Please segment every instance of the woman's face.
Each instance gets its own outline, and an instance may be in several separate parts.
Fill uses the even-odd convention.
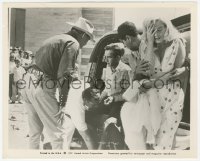
[[[155,22],[155,29],[157,30],[155,34],[155,42],[158,43],[162,43],[164,40],[164,36],[166,31],[166,27],[164,23],[162,21],[158,20]]]

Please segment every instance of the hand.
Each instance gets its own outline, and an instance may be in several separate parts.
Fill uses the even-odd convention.
[[[171,77],[170,75],[169,80],[171,80],[175,79],[183,74],[186,70],[186,68],[184,67],[180,68],[179,68],[172,70],[174,71],[169,72],[171,73]]]
[[[154,29],[154,25],[155,24],[151,23],[150,24],[147,28],[147,39],[148,43],[152,43],[153,45],[154,40],[154,36],[156,32],[155,27]]]
[[[153,82],[149,80],[147,81],[143,81],[142,85],[141,86],[142,89],[141,90],[147,89],[145,91],[145,92],[149,90],[149,89],[153,87]]]
[[[150,66],[148,61],[142,60],[141,60],[137,62],[137,64],[135,72],[136,76],[138,74],[148,75],[148,73],[150,69],[150,67],[148,66]]]
[[[98,101],[102,102],[107,96],[107,92],[103,91],[100,96],[100,100]]]
[[[64,111],[64,107],[63,106],[59,106],[59,110],[58,113],[54,115],[54,117],[58,117],[58,119],[57,123],[62,125],[64,120],[65,112]]]
[[[112,96],[110,96],[104,100],[104,104],[107,105],[112,104],[110,103],[114,102],[114,97]]]
[[[158,79],[162,81],[162,83],[166,84],[168,80],[169,80],[172,75],[172,74],[173,73],[170,72],[166,73]]]

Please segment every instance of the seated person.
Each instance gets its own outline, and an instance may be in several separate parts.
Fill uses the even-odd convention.
[[[122,97],[123,94],[129,86],[130,84],[130,80],[131,68],[127,65],[122,62],[121,63],[121,58],[124,53],[124,49],[122,48],[117,44],[111,44],[105,47],[105,58],[107,65],[107,66],[103,71],[102,79],[103,79],[105,83],[105,87],[101,94],[101,96],[98,108],[91,113],[95,114],[104,114],[104,121],[104,128],[103,133],[100,140],[99,149],[124,149],[125,145],[122,133],[120,115],[120,111],[122,106],[124,102],[124,100]],[[96,118],[95,115],[90,115],[94,118]],[[115,144],[110,145],[111,142]]]
[[[82,94],[83,104],[87,110],[86,112],[85,110],[85,120],[89,129],[91,130],[93,137],[94,138],[96,143],[98,142],[99,144],[98,149],[101,150],[112,150],[117,149],[119,150],[126,149],[126,144],[125,146],[124,138],[121,132],[116,124],[116,119],[112,117],[111,119],[110,115],[111,111],[111,106],[104,105],[104,101],[100,101],[100,97],[99,92],[100,90],[99,90],[92,87],[85,89]]]
[[[105,47],[105,57],[107,65],[107,67],[103,70],[103,74],[102,79],[104,80],[105,84],[105,88],[102,93],[101,95],[101,99],[104,103],[105,108],[109,109],[110,114],[109,112],[110,117],[113,117],[117,119],[118,125],[121,125],[120,120],[120,112],[122,105],[124,102],[124,100],[122,96],[123,94],[129,86],[130,84],[130,80],[131,68],[127,65],[122,62],[121,61],[121,57],[122,57],[124,53],[124,49],[122,48],[117,44],[110,44]]]

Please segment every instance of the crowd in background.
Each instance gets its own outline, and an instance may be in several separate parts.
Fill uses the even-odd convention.
[[[33,52],[26,50],[26,51],[21,49],[23,48],[19,47],[10,47],[10,51],[9,60],[10,58],[9,67],[9,103],[12,104],[16,103],[17,102],[21,104],[22,103],[21,100],[22,99],[21,92],[20,88],[17,88],[17,83],[18,85],[19,81],[23,79],[23,75],[26,73],[26,69],[32,64],[34,56]]]

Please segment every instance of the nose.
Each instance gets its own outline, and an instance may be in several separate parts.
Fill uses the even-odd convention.
[[[105,60],[108,64],[109,60],[107,57],[106,58],[105,56]]]
[[[157,31],[154,36],[155,38],[159,38],[158,37]]]

